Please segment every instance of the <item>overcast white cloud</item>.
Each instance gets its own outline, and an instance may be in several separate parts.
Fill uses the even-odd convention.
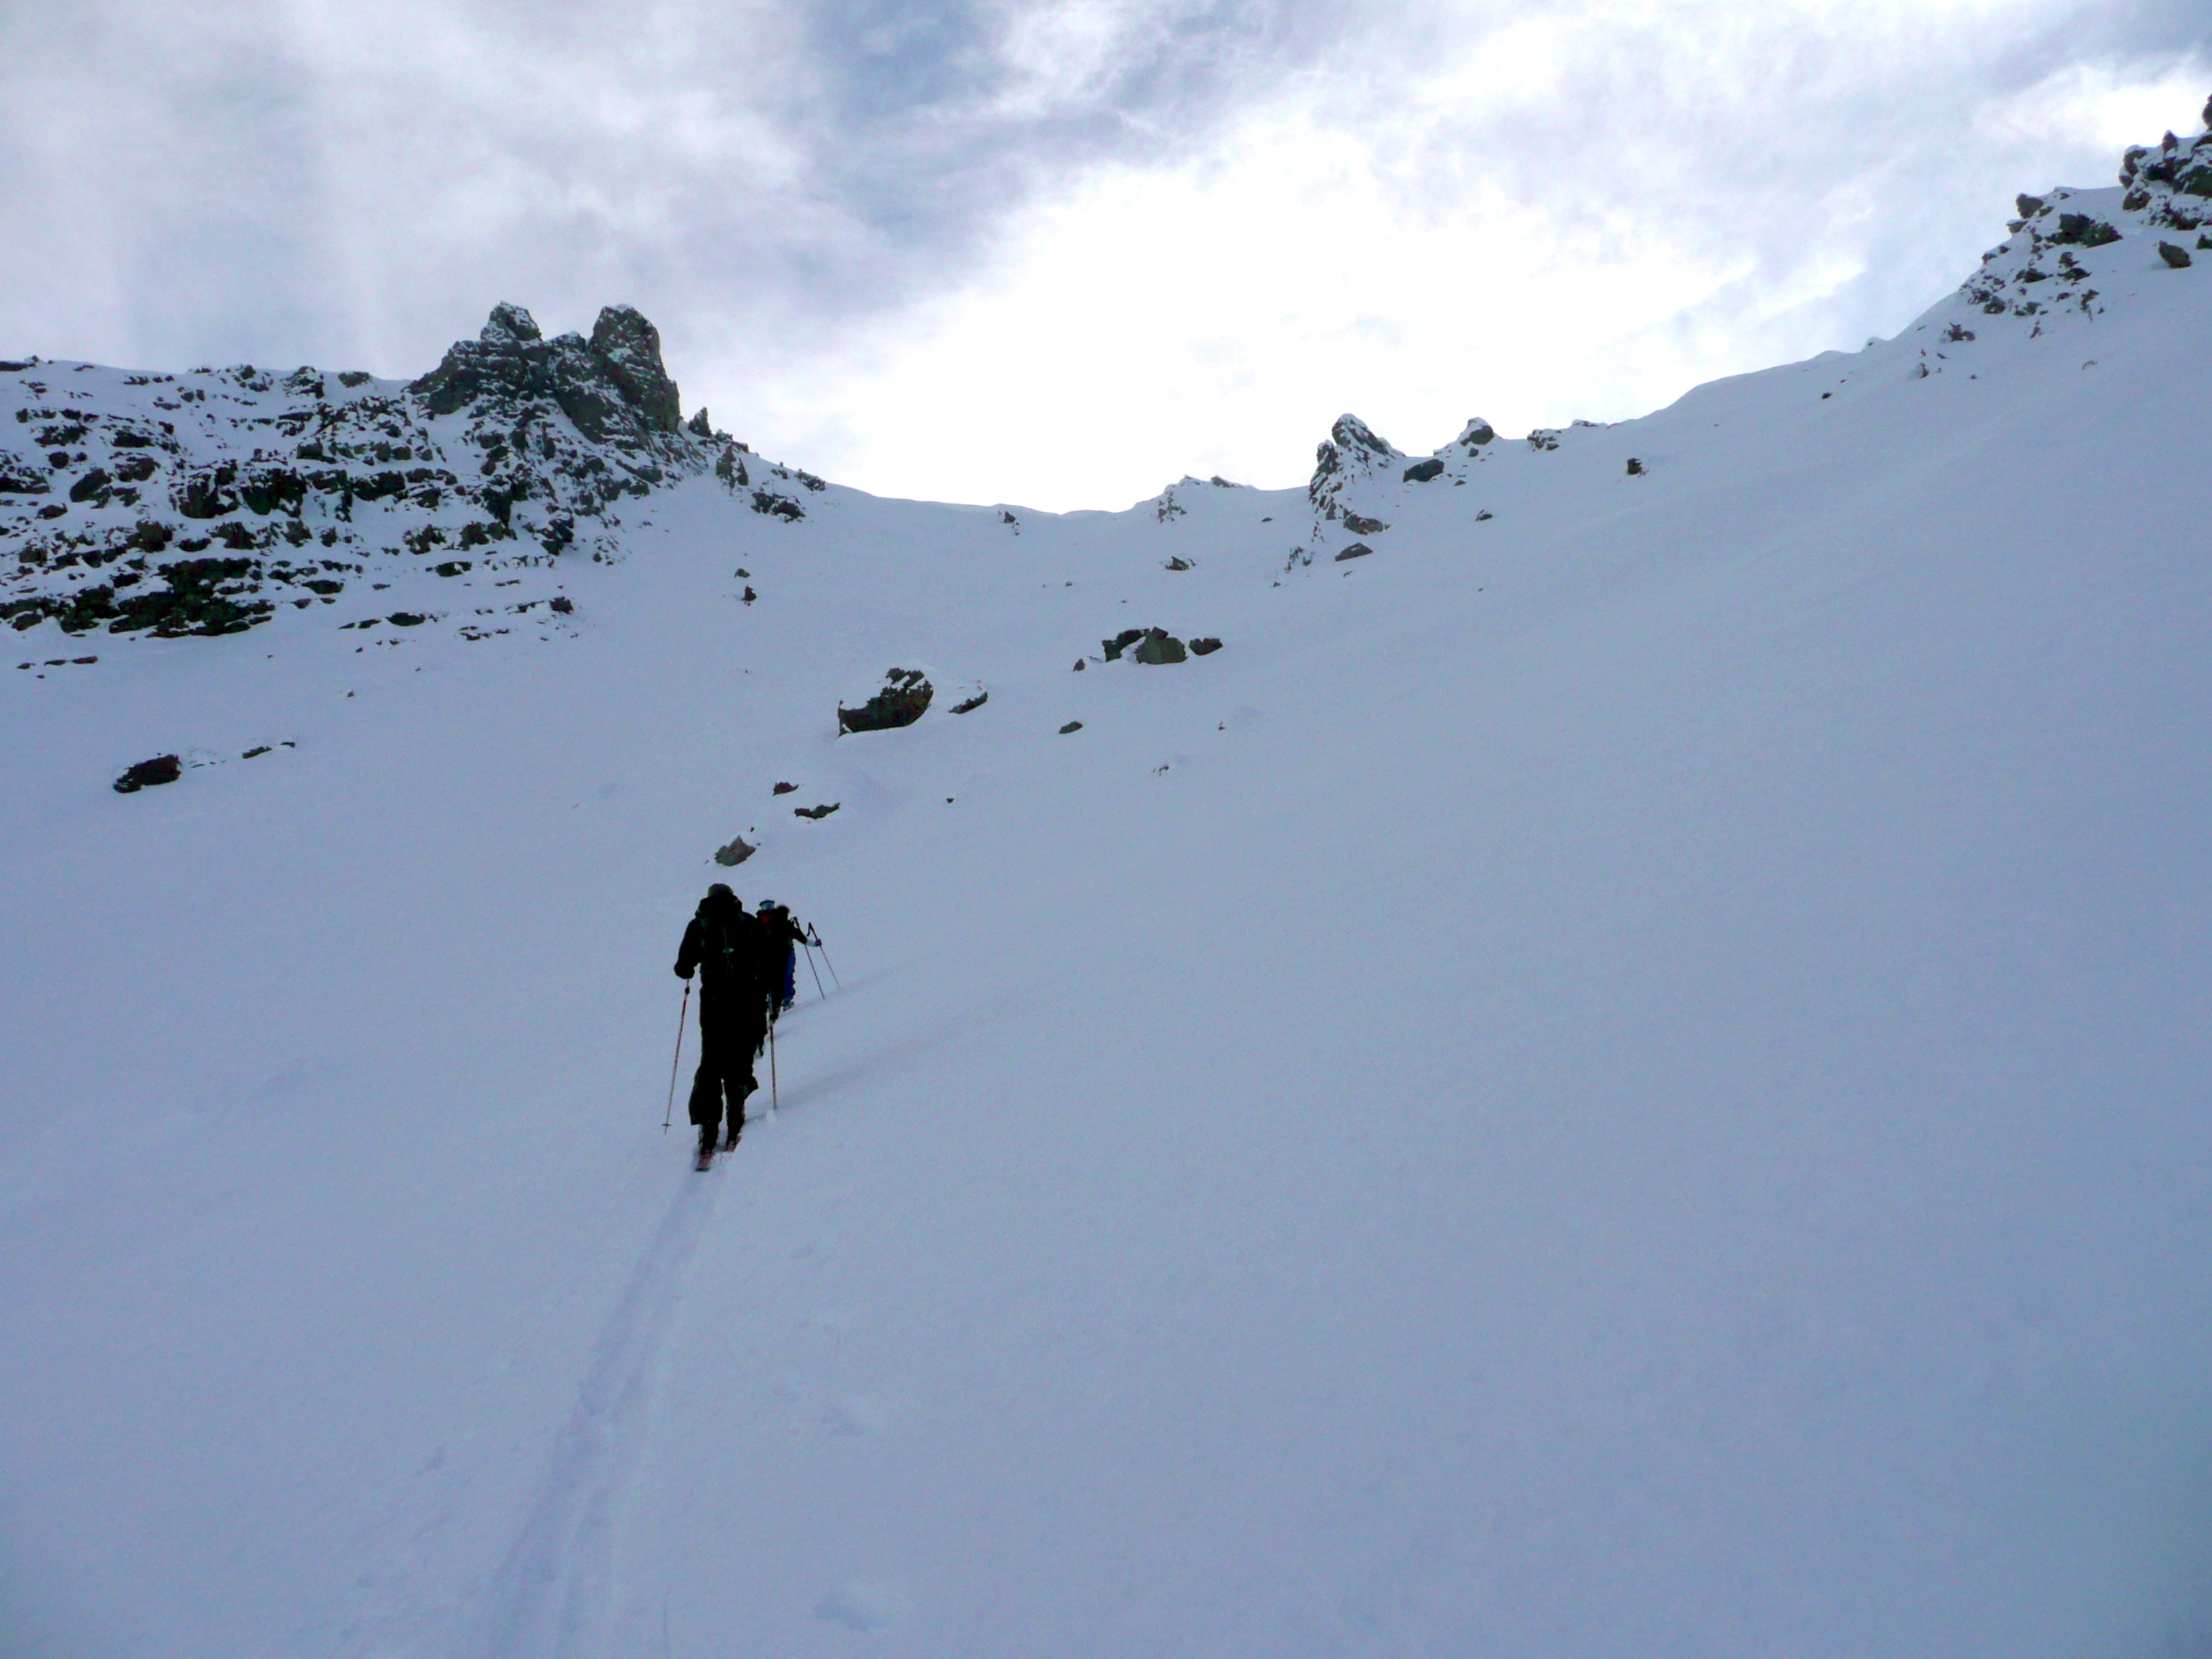
[[[601,302],[628,299],[659,322],[685,395],[763,449],[871,489],[1050,506],[1120,505],[1188,471],[1293,483],[1329,418],[1348,406],[1408,448],[1441,443],[1472,412],[1510,428],[1640,413],[1700,380],[1891,331],[1968,271],[2019,189],[2110,180],[2120,145],[2194,124],[2212,82],[2212,25],[2197,7],[2001,0],[1832,4],[1822,0],[1581,0],[1559,4],[877,3],[241,3],[0,9],[0,348],[156,366],[241,359],[419,372],[501,297],[528,303],[550,327],[585,325]]]

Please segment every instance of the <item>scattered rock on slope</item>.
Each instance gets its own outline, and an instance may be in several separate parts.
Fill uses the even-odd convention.
[[[128,768],[112,784],[115,793],[135,793],[147,787],[167,784],[177,781],[181,775],[181,760],[176,754],[166,754],[136,763]]]
[[[887,671],[882,688],[856,708],[839,704],[837,716],[840,734],[902,727],[919,720],[930,705],[934,689],[921,671],[894,667]]]
[[[1112,638],[1101,641],[1104,656],[1108,661],[1118,659],[1127,652],[1131,660],[1152,666],[1184,661],[1188,654],[1183,641],[1170,635],[1164,628],[1127,629]]]
[[[1167,634],[1164,629],[1151,629],[1128,652],[1131,659],[1141,665],[1159,665],[1182,662],[1187,659],[1188,652],[1182,641]]]

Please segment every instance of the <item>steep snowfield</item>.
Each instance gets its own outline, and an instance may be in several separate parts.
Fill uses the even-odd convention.
[[[2101,299],[2064,313],[1954,296],[1895,341],[1702,388],[1642,422],[1450,447],[1440,477],[1402,483],[1407,456],[1346,445],[1316,497],[1190,483],[1125,514],[1053,516],[820,495],[787,524],[698,475],[625,507],[628,559],[535,569],[574,603],[572,635],[338,630],[319,605],[217,640],[14,635],[35,669],[0,671],[0,1002],[8,1011],[0,1198],[0,1647],[33,1655],[2095,1655],[2195,1652],[2211,1640],[2211,474],[2201,458],[2212,258],[2172,270],[2127,220],[2122,240],[2081,252]],[[781,1111],[707,1176],[659,1125],[680,992],[668,966],[715,848],[741,832],[763,850],[727,878],[821,927],[843,982],[780,1030]],[[834,711],[894,665],[927,668],[939,699],[911,728],[835,738]],[[1226,644],[1179,665],[1102,661],[1101,639],[1152,624]],[[108,787],[126,764],[167,750],[210,763],[132,795]]]

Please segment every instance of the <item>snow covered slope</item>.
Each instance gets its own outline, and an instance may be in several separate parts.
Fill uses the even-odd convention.
[[[483,541],[538,562],[436,576],[431,555],[362,531],[333,606],[275,602],[281,523],[345,525],[240,501],[266,619],[216,638],[168,637],[41,601],[0,682],[0,1004],[8,1010],[0,1173],[0,1647],[38,1655],[2154,1655],[2212,1648],[2211,1093],[2212,479],[2195,441],[2212,351],[2212,259],[2172,264],[2189,171],[2143,185],[2049,196],[1972,281],[1893,341],[1703,387],[1643,421],[1501,438],[1479,422],[1426,459],[1340,421],[1305,492],[1186,480],[1127,513],[1049,515],[805,490],[799,519],[753,510],[762,462],[654,425],[662,474],[571,545]],[[691,903],[718,877],[819,925],[843,981],[779,1030],[780,1112],[707,1176],[659,1127],[680,992],[668,969]],[[0,382],[99,390],[62,472],[136,416],[122,376],[39,364]],[[916,724],[838,737],[837,718],[898,666],[935,688]],[[465,418],[381,386],[410,449],[428,433],[452,514]],[[463,622],[516,578],[561,628]],[[178,426],[178,474],[272,442]],[[99,586],[48,550],[21,597]],[[136,533],[94,490],[56,522]],[[177,781],[117,793],[126,765],[173,753]]]

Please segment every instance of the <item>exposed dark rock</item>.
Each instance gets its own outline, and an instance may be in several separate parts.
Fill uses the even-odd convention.
[[[1170,557],[1164,568],[1172,572],[1184,572],[1194,568],[1194,562],[1178,555]]]
[[[1101,641],[1103,654],[1108,661],[1118,659],[1125,649],[1145,636],[1146,629],[1133,628],[1123,630],[1115,637]]]
[[[15,455],[0,451],[0,494],[43,495],[50,492],[51,485],[47,474]]]
[[[2022,193],[2015,197],[2016,211],[2022,222],[2032,218],[2044,209],[2045,204],[2043,198]]]
[[[488,346],[522,346],[543,340],[542,331],[528,310],[514,303],[502,301],[495,306],[479,336],[480,342]]]
[[[1073,663],[1072,672],[1086,672],[1086,662],[1085,659],[1079,657]]]
[[[1340,416],[1332,427],[1331,439],[1346,455],[1364,458],[1373,461],[1387,461],[1398,453],[1357,416],[1348,413]]]
[[[1626,471],[1627,476],[1644,476],[1647,470],[1644,463],[1638,458],[1631,457],[1626,460]]]
[[[930,705],[934,689],[921,671],[894,668],[887,670],[883,687],[858,708],[837,708],[839,734],[903,727],[919,720]]]
[[[804,510],[795,500],[764,490],[755,490],[751,497],[751,506],[756,512],[789,521],[801,520],[805,516]]]
[[[1059,735],[1068,735],[1083,729],[1083,723],[1079,720],[1070,720],[1059,728]]]
[[[983,706],[988,700],[988,690],[979,690],[973,696],[951,706],[951,712],[955,714],[964,714]]]
[[[1325,518],[1335,518],[1341,513],[1339,498],[1345,484],[1352,478],[1368,477],[1400,457],[1400,453],[1356,416],[1347,413],[1334,422],[1329,438],[1316,447],[1315,471],[1308,485],[1309,504]]]
[[[70,499],[76,503],[90,500],[112,485],[113,481],[111,476],[105,469],[95,466],[78,479],[69,491]]]
[[[249,510],[262,517],[279,510],[297,516],[307,493],[307,483],[298,472],[280,466],[251,470],[240,481],[239,493],[240,501]]]
[[[2104,246],[2121,240],[2120,233],[2107,222],[2083,214],[2061,212],[2058,216],[2059,229],[2049,239],[2055,243],[2071,243],[2087,247]]]
[[[217,635],[244,631],[266,617],[274,609],[270,603],[249,598],[251,582],[261,574],[252,559],[210,557],[179,560],[160,568],[165,586],[131,594],[112,605],[102,605],[99,618],[87,617],[78,626],[107,619],[109,631],[119,633],[147,629],[158,636]],[[100,590],[87,590],[80,598],[89,599]],[[64,617],[61,625],[71,629],[71,619]]]
[[[232,488],[237,477],[237,465],[228,461],[186,475],[174,500],[177,511],[187,520],[209,520],[236,511],[239,499]]]
[[[738,836],[714,854],[714,860],[719,865],[732,867],[741,864],[758,849]]]
[[[136,793],[146,787],[162,785],[178,781],[181,775],[181,761],[176,754],[166,754],[131,765],[114,782],[112,787],[116,793]]]
[[[786,781],[778,781],[773,786],[772,793],[778,796],[795,792],[797,785]]]
[[[681,424],[680,404],[677,386],[665,372],[658,330],[635,308],[625,305],[604,307],[596,321],[591,338],[591,350],[600,358],[628,402],[642,411],[650,424],[665,432],[674,433]]]
[[[574,608],[574,601],[566,594],[556,594],[549,602],[549,608],[556,614],[566,615],[573,614]]]
[[[1386,531],[1390,527],[1386,522],[1347,512],[1343,517],[1343,522],[1346,529],[1357,536],[1374,535]]]
[[[2178,269],[2188,267],[2193,264],[2192,255],[2181,246],[2162,240],[2157,244],[2157,252],[2169,267]]]
[[[540,399],[556,404],[587,441],[651,449],[654,434],[675,434],[681,426],[678,388],[662,368],[659,334],[632,307],[610,307],[601,311],[589,342],[573,333],[547,342],[523,308],[502,303],[475,341],[457,341],[437,368],[409,386],[434,415],[451,414],[485,401],[518,410]]]
[[[386,619],[394,627],[409,628],[419,626],[429,620],[428,615],[406,611],[394,611]]]
[[[1167,634],[1164,629],[1148,629],[1128,653],[1132,660],[1146,665],[1163,665],[1187,660],[1188,652],[1182,641]]]
[[[1193,639],[1189,643],[1189,649],[1193,655],[1201,656],[1210,654],[1222,648],[1223,641],[1217,637],[1207,636]]]
[[[1416,463],[1406,469],[1402,476],[1402,481],[1407,483],[1425,483],[1437,477],[1445,470],[1443,460],[1433,457]]]
[[[794,815],[817,821],[838,811],[842,803],[819,804],[814,806],[794,809]]]
[[[702,405],[686,423],[686,429],[697,438],[709,441],[713,436],[713,429],[707,408]]]
[[[1344,562],[1370,556],[1375,550],[1364,543],[1355,541],[1334,555],[1334,562]]]

